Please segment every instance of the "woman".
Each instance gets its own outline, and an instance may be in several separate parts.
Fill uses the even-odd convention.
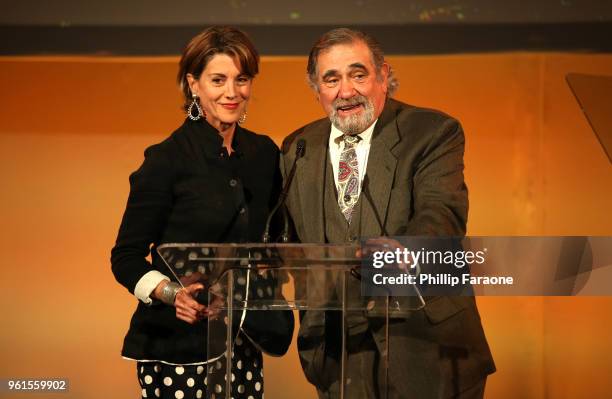
[[[205,287],[198,282],[182,287],[171,275],[155,249],[162,243],[188,243],[259,242],[263,231],[266,217],[280,185],[278,167],[278,149],[269,137],[253,133],[239,126],[246,117],[252,82],[258,71],[259,56],[253,45],[243,32],[230,27],[212,27],[195,36],[184,50],[179,64],[178,81],[185,98],[186,121],[169,138],[146,149],[143,165],[130,176],[130,194],[111,259],[113,273],[118,281],[140,300],[125,338],[122,355],[137,362],[137,369],[143,397],[182,398],[206,397],[206,340],[208,308],[194,299]],[[259,348],[281,356],[287,349],[292,335],[293,317],[290,311],[280,317],[271,315],[276,332],[262,326],[261,316],[250,324],[251,334],[246,338],[244,327],[237,335],[233,364],[249,356],[248,367],[232,367],[235,374],[231,397],[263,397],[262,358]],[[211,389],[219,396],[225,397],[225,387],[216,386]],[[145,260],[150,253],[152,262]]]

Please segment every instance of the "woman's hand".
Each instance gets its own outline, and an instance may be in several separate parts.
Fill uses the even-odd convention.
[[[193,324],[207,317],[208,313],[207,307],[199,303],[194,299],[204,287],[201,283],[194,283],[182,289],[177,293],[174,304],[176,311],[176,317],[188,323]]]
[[[198,302],[194,299],[200,291],[204,289],[204,285],[200,283],[193,283],[179,290],[176,295],[174,302],[174,306],[176,310],[176,317],[190,324],[194,324],[208,316],[208,311],[206,307]],[[154,291],[153,295],[158,299],[161,298],[161,293],[164,287],[169,283],[166,279],[158,284]]]

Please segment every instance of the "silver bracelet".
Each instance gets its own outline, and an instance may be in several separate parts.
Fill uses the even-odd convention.
[[[172,306],[174,305],[175,299],[178,292],[182,289],[181,285],[175,282],[170,282],[162,288],[159,300],[165,304]]]

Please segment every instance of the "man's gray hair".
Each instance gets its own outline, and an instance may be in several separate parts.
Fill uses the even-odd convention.
[[[322,35],[313,46],[309,55],[307,67],[307,74],[309,83],[314,90],[318,92],[317,77],[317,63],[319,55],[334,46],[342,44],[350,44],[359,41],[365,43],[371,53],[373,63],[376,69],[377,78],[382,78],[381,71],[382,67],[385,62],[384,54],[378,42],[371,36],[363,32],[346,28],[336,28]],[[389,71],[387,89],[387,96],[391,97],[399,86],[399,82],[395,77],[389,64]]]

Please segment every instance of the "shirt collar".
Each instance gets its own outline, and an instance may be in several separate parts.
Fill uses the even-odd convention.
[[[373,132],[378,119],[376,119],[366,130],[358,134],[361,139],[359,143],[363,143],[367,145],[370,144]],[[336,126],[332,123],[331,127],[330,140],[330,144],[335,143],[338,147],[342,141],[343,132],[336,128]]]

